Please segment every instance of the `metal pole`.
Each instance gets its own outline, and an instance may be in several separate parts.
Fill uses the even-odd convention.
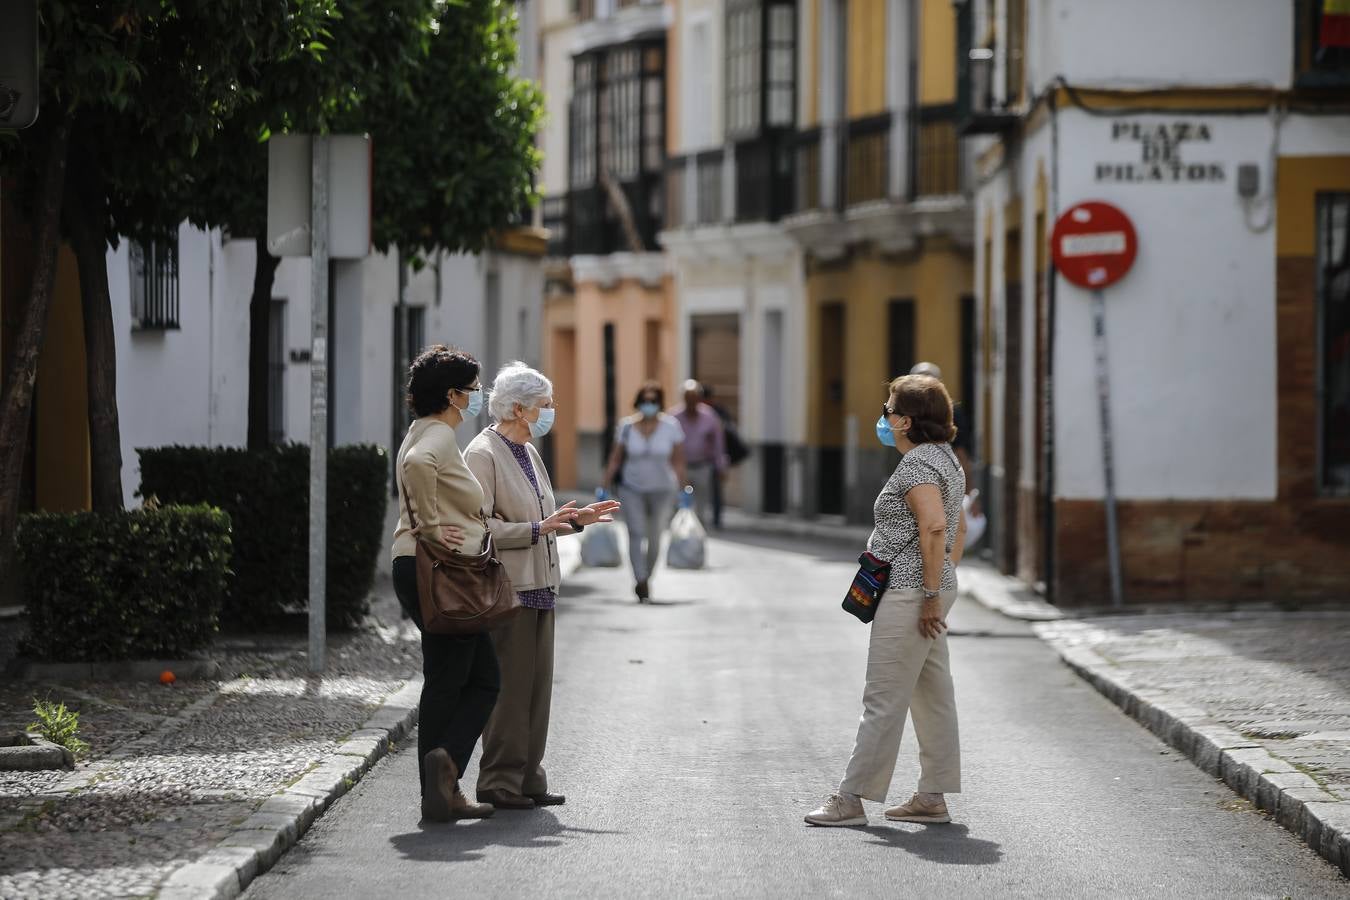
[[[1118,608],[1123,605],[1122,577],[1113,465],[1113,445],[1110,418],[1110,398],[1105,327],[1105,305],[1103,292],[1099,289],[1093,292],[1093,307],[1097,386],[1099,405],[1103,469],[1105,492],[1105,511],[1112,605]]]
[[[312,139],[311,258],[311,423],[310,446],[309,563],[309,669],[316,674],[325,668],[326,631],[326,473],[328,435],[328,310],[329,255],[328,232],[329,139],[317,134]]]

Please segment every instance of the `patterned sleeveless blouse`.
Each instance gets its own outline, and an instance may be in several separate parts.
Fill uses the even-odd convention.
[[[892,564],[890,587],[898,589],[917,589],[923,587],[923,565],[916,518],[904,500],[909,491],[919,484],[933,484],[939,488],[946,518],[946,553],[951,554],[959,525],[965,488],[964,473],[949,443],[925,443],[906,453],[874,503],[874,529],[868,543],[869,552]],[[955,569],[949,558],[944,565],[940,587],[943,591],[957,589]]]

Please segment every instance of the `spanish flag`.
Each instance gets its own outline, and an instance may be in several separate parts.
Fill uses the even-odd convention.
[[[1323,0],[1321,22],[1319,32],[1319,44],[1321,48],[1350,48],[1350,0]]]

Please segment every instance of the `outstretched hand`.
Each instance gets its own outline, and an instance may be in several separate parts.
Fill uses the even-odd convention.
[[[545,534],[554,533],[566,528],[570,530],[570,523],[578,518],[579,510],[575,509],[576,501],[568,501],[540,523],[540,533]]]
[[[578,524],[585,526],[601,522],[613,522],[612,514],[620,509],[621,503],[616,500],[603,500],[578,509],[576,519]]]

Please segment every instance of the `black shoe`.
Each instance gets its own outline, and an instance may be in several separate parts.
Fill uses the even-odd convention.
[[[536,807],[560,805],[565,804],[566,800],[564,795],[545,792],[543,793],[526,795],[534,802]]]
[[[637,582],[635,588],[635,592],[640,603],[646,602],[650,597],[648,580],[644,579]]]

